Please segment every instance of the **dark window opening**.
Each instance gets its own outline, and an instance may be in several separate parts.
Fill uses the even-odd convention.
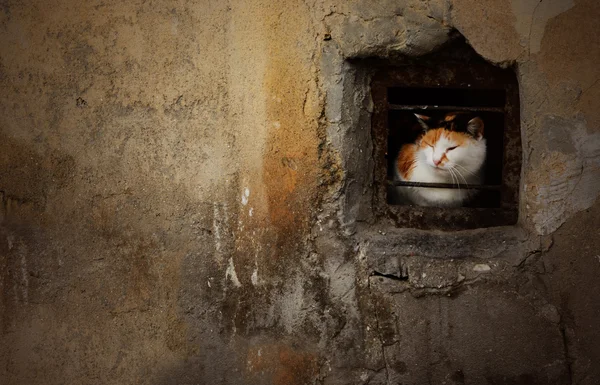
[[[446,107],[435,107],[438,105],[424,106],[398,106],[390,105],[389,109],[388,124],[387,176],[389,181],[393,180],[393,171],[395,164],[395,154],[398,154],[402,145],[408,143],[413,143],[422,132],[419,126],[415,126],[415,120],[414,113],[425,115],[435,118],[441,117],[447,112],[468,111],[481,118],[485,124],[484,136],[487,143],[486,159],[483,169],[484,180],[482,184],[475,186],[467,186],[458,184],[442,187],[458,188],[472,188],[480,190],[477,196],[465,203],[466,207],[499,207],[501,202],[501,196],[500,192],[502,179],[504,114],[501,109],[482,110],[476,107],[465,109],[456,106]],[[388,192],[388,204],[399,204],[400,202],[394,201],[394,195]],[[405,182],[400,185],[413,185],[409,182]],[[436,97],[436,92],[432,89],[431,94]],[[410,92],[409,88],[404,91]]]
[[[516,224],[518,217],[518,197],[521,162],[521,153],[518,84],[514,73],[510,70],[498,68],[484,61],[462,41],[436,54],[417,59],[407,59],[398,65],[379,68],[372,82],[372,93],[375,106],[372,129],[376,167],[374,182],[377,208],[381,214],[391,218],[401,227],[429,228],[455,230]],[[429,184],[422,182],[401,181],[394,177],[396,157],[404,144],[413,143],[423,132],[416,119],[414,113],[424,115],[433,119],[442,118],[452,111],[482,119],[485,126],[483,135],[487,144],[482,180],[477,183],[461,183]],[[459,207],[437,207],[421,206],[398,197],[398,189],[432,189],[436,188],[459,189],[477,191],[473,198],[467,200]]]
[[[428,106],[431,108],[439,107],[441,109],[454,110],[452,106],[459,107],[463,107],[469,110],[486,110],[486,107],[494,111],[498,111],[502,112],[505,104],[506,93],[504,89],[485,89],[459,88],[430,88],[390,87],[388,90],[388,102],[393,108],[400,109],[413,108],[416,106]]]

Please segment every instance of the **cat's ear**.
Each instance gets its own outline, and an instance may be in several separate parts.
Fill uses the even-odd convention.
[[[478,140],[482,138],[483,138],[484,128],[484,124],[482,119],[478,117],[475,117],[468,122],[467,127],[467,131]]]
[[[424,115],[416,114],[416,113],[414,114],[417,119],[417,120],[420,125],[425,131],[429,129],[429,127],[426,122],[432,118],[429,117]]]

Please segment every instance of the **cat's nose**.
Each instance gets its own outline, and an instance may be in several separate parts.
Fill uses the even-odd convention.
[[[437,166],[442,162],[441,158],[439,159],[433,159],[433,161],[435,165],[436,166]]]

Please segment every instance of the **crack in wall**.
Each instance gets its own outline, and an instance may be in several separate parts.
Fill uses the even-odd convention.
[[[573,365],[575,360],[571,357],[569,348],[570,344],[569,338],[568,338],[566,329],[566,325],[564,324],[563,317],[561,317],[559,328],[562,336],[564,348],[564,354],[568,372],[568,381],[569,381],[567,385],[573,384]]]
[[[539,0],[532,13],[530,20],[528,38],[528,58],[532,57],[531,56],[531,37],[533,29],[535,15],[539,7],[543,0]]]
[[[408,281],[409,279],[408,275],[399,275],[381,273],[377,271],[373,271],[372,274],[373,276],[377,276],[381,277],[386,278],[397,281]]]

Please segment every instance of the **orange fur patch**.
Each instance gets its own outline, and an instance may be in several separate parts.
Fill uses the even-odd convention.
[[[434,146],[442,136],[442,135],[456,143],[457,146],[461,146],[471,139],[468,134],[460,132],[450,131],[441,128],[433,129],[428,131],[420,138],[419,145],[422,149],[430,145]]]
[[[452,121],[456,118],[456,114],[454,113],[450,113],[445,116],[444,121],[448,122]]]
[[[472,138],[467,134],[462,132],[446,131],[446,137],[456,143],[457,146],[461,146],[465,144],[470,140],[472,140]]]
[[[435,146],[435,145],[441,136],[441,135],[443,131],[442,127],[437,129],[433,129],[429,130],[420,138],[419,145],[420,148],[424,148],[428,146]]]
[[[442,165],[444,165],[448,160],[447,155],[446,157],[446,153],[445,152],[442,156],[440,163]]]
[[[397,166],[399,174],[405,179],[409,179],[416,164],[416,152],[417,146],[413,144],[406,144],[402,146],[398,156]]]

